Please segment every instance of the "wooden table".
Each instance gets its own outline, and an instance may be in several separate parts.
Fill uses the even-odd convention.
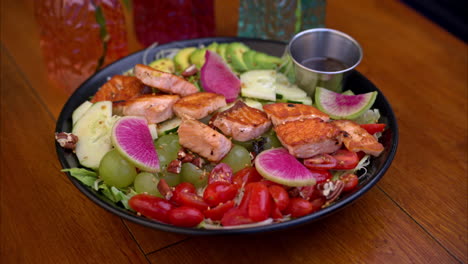
[[[400,141],[398,152],[392,166],[377,186],[351,206],[321,221],[292,230],[277,233],[243,236],[191,237],[154,230],[126,221],[100,208],[77,190],[62,172],[56,156],[53,135],[56,119],[70,93],[49,84],[38,45],[38,35],[32,11],[31,1],[11,0],[1,2],[1,123],[0,146],[1,150],[0,177],[0,263],[279,263],[468,263],[467,239],[467,45],[398,1],[380,0],[329,0],[327,8],[327,26],[349,33],[361,43],[365,54],[359,69],[383,91],[393,107],[399,123]],[[232,23],[224,23],[222,33],[233,32]]]

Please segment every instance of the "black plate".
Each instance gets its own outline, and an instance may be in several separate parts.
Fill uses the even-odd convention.
[[[323,218],[350,204],[369,190],[380,180],[391,164],[396,153],[398,142],[398,131],[396,119],[389,103],[381,91],[360,73],[354,70],[348,77],[344,85],[344,90],[350,89],[357,94],[375,91],[379,93],[375,102],[374,106],[380,110],[382,116],[381,121],[387,124],[387,129],[383,134],[380,141],[385,147],[384,152],[378,157],[372,159],[368,169],[369,177],[360,182],[359,189],[343,198],[331,206],[312,214],[294,220],[257,227],[237,229],[210,230],[178,227],[157,222],[141,217],[114,204],[92,189],[87,187],[67,173],[70,180],[79,190],[98,205],[115,214],[128,220],[150,227],[166,231],[194,235],[235,234],[242,234],[281,230],[307,223]],[[122,73],[137,64],[143,62],[143,57],[147,56],[149,62],[159,50],[172,48],[181,48],[191,46],[206,45],[215,41],[219,43],[239,41],[244,43],[253,49],[278,56],[283,54],[286,44],[282,42],[243,38],[205,38],[165,44],[147,51],[136,52],[108,66],[92,76],[75,91],[64,106],[57,122],[56,132],[70,132],[72,128],[72,114],[74,110],[97,91],[99,87],[105,83],[108,77]],[[66,151],[56,144],[57,154],[63,168],[71,168],[80,166],[74,154]]]

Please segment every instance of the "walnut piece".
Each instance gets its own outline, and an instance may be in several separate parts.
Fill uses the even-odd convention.
[[[55,138],[56,140],[62,148],[73,150],[74,150],[78,141],[78,137],[75,135],[71,133],[63,132],[59,132],[61,133],[55,133]]]

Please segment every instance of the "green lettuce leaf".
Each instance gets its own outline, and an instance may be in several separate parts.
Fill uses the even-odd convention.
[[[96,172],[81,168],[71,168],[69,169],[64,169],[60,171],[64,172],[68,172],[72,175],[71,176],[75,178],[87,186],[91,187],[93,186],[95,181],[98,179],[97,176]]]

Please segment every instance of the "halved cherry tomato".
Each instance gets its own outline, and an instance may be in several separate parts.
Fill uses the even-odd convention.
[[[286,214],[291,214],[291,216],[297,218],[297,217],[301,217],[309,214],[313,212],[314,208],[313,204],[305,199],[296,197],[291,199],[288,207],[286,210]]]
[[[237,172],[233,177],[233,183],[238,185],[238,186],[242,187],[246,184],[252,182],[256,182],[262,180],[263,178],[257,171],[254,167],[246,167]]]
[[[177,195],[178,197],[177,199],[179,204],[198,209],[199,210],[203,211],[207,209],[208,207],[208,203],[206,203],[202,197],[194,193],[182,192]]]
[[[204,220],[204,216],[201,211],[195,208],[190,207],[186,206],[180,206],[182,207],[175,208],[168,212],[168,218],[170,223],[176,226],[187,227],[193,227],[197,225]]]
[[[264,179],[263,178],[260,182],[268,187],[273,185],[280,186],[280,187],[284,185],[268,180]]]
[[[302,197],[307,200],[311,201],[318,198],[323,197],[323,193],[319,190],[317,189],[317,185],[310,185],[306,186],[299,187],[298,186],[301,197]]]
[[[316,180],[316,184],[324,182],[329,179],[332,178],[332,174],[327,170],[317,170],[309,169],[313,176]]]
[[[276,185],[272,185],[268,187],[268,190],[270,194],[273,199],[276,209],[277,207],[281,212],[286,209],[289,203],[289,196],[287,192],[283,187]]]
[[[232,200],[225,203],[222,203],[217,206],[213,208],[209,208],[203,212],[206,218],[209,218],[214,221],[221,220],[225,213],[235,206],[235,204],[233,200]]]
[[[231,226],[254,223],[253,222],[253,220],[249,218],[248,213],[245,211],[237,207],[234,207],[225,213],[221,220],[221,224],[224,226]]]
[[[322,196],[323,197],[319,197],[314,199],[310,201],[313,207],[313,211],[311,212],[314,212],[320,209],[321,209],[321,207],[325,204],[326,200],[326,198]]]
[[[209,184],[214,182],[221,181],[229,183],[232,183],[233,172],[231,167],[228,165],[224,163],[218,163],[212,170],[209,175],[208,182]]]
[[[358,155],[354,152],[345,149],[341,149],[332,154],[332,155],[337,161],[337,165],[333,168],[336,170],[347,170],[352,169],[356,167],[359,161]]]
[[[133,197],[129,199],[129,205],[132,209],[141,214],[149,218],[163,222],[169,223],[168,213],[174,208],[173,204],[166,200],[158,197],[146,194],[138,194],[133,196]]]
[[[257,182],[248,184],[252,186],[250,198],[248,205],[248,215],[253,221],[257,222],[265,220],[269,217],[271,210],[271,197],[268,190],[267,186],[259,182]]]
[[[357,187],[359,181],[357,176],[354,174],[349,174],[351,173],[343,175],[340,178],[340,180],[344,182],[344,185],[343,192],[346,192],[351,191]]]
[[[235,198],[236,194],[237,196],[238,189],[237,185],[232,184],[222,181],[216,181],[208,185],[204,192],[203,197],[203,198],[208,205],[213,206],[211,207],[216,206],[221,203],[226,202]]]
[[[324,153],[325,154],[319,154],[314,156],[310,158],[304,159],[303,163],[307,168],[317,170],[326,170],[333,169],[336,165],[337,164],[337,160],[332,156]]]
[[[381,123],[377,124],[361,124],[360,126],[365,129],[368,133],[373,135],[374,134],[378,132],[382,132],[385,129],[386,125]]]
[[[187,182],[182,182],[176,186],[173,192],[173,197],[172,195],[171,201],[175,202],[177,204],[182,204],[179,199],[179,195],[182,193],[190,193],[195,194],[196,188],[195,190],[195,186],[191,183]]]

